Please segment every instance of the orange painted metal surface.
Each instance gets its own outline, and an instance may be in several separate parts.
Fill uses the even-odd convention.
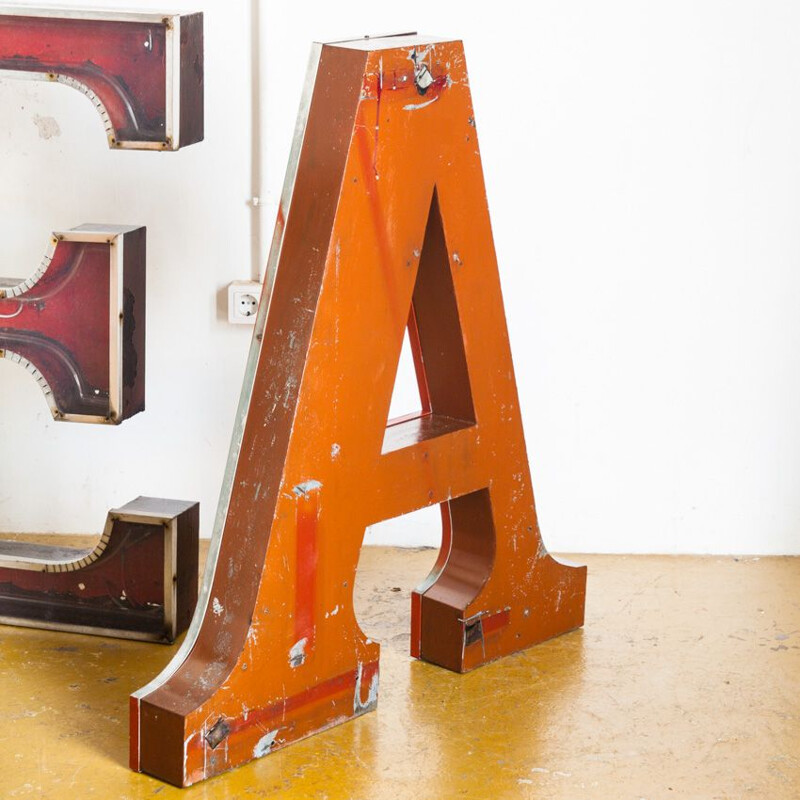
[[[260,310],[219,515],[198,611],[184,645],[163,673],[131,698],[131,766],[178,785],[189,785],[373,709],[377,701],[379,645],[362,634],[353,611],[353,582],[366,526],[434,503],[443,506],[443,548],[435,569],[413,595],[412,651],[422,659],[461,672],[583,625],[586,570],[560,563],[547,554],[538,529],[462,43],[408,36],[330,44],[318,49],[311,68],[313,88],[302,114],[271,258],[277,270],[269,305]],[[386,424],[396,368],[408,319],[424,405],[422,414]]]

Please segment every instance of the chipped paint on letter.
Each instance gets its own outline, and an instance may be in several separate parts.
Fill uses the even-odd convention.
[[[275,742],[279,729],[275,729],[267,733],[259,739],[254,748],[253,753],[253,758],[259,758],[269,754]]]
[[[359,663],[357,673],[354,696],[354,714],[360,714],[372,710],[377,703],[379,684],[379,674],[376,670],[370,682],[368,694],[366,701],[362,703],[361,699],[362,689],[363,665]]]
[[[305,661],[306,655],[305,648],[309,640],[305,637],[295,643],[289,651],[289,663],[292,668],[296,668],[302,665]]]

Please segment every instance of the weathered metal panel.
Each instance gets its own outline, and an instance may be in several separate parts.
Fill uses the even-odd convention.
[[[170,643],[187,628],[196,602],[199,522],[198,503],[141,497],[120,508],[110,511],[103,535],[95,547],[87,550],[45,545],[0,542],[0,623]]]
[[[203,139],[204,68],[203,61],[203,14],[170,14],[0,6],[0,75],[58,82],[79,90],[89,98],[102,118],[110,147],[117,148],[176,150]]]
[[[315,88],[303,105],[268,270],[269,301],[259,311],[220,507],[198,611],[183,646],[163,673],[132,697],[132,767],[179,785],[189,785],[373,709],[377,701],[379,645],[365,637],[356,622],[351,595],[365,527],[426,505],[442,504],[444,541],[441,559],[414,597],[412,653],[460,673],[583,624],[586,570],[557,562],[546,552],[538,529],[462,43],[406,36],[329,44],[316,50],[310,71]],[[397,363],[408,320],[425,406],[420,416],[386,424]]]

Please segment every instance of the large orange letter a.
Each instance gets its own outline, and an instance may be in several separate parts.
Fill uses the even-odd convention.
[[[352,589],[365,526],[430,504],[443,504],[444,544],[435,570],[413,597],[412,651],[423,659],[457,671],[465,671],[583,624],[586,570],[560,564],[546,553],[538,530],[462,45],[409,36],[326,45],[315,50],[310,93],[304,102],[271,260],[277,269],[268,309],[261,308],[201,601],[186,643],[165,672],[132,698],[132,766],[179,785],[189,785],[373,708],[377,699],[379,646],[364,637],[353,614]],[[423,414],[385,425],[405,326],[409,325],[424,402]]]

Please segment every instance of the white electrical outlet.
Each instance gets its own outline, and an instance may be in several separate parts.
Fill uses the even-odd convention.
[[[260,300],[262,287],[261,283],[252,281],[234,281],[228,285],[228,322],[236,324],[254,325]]]

